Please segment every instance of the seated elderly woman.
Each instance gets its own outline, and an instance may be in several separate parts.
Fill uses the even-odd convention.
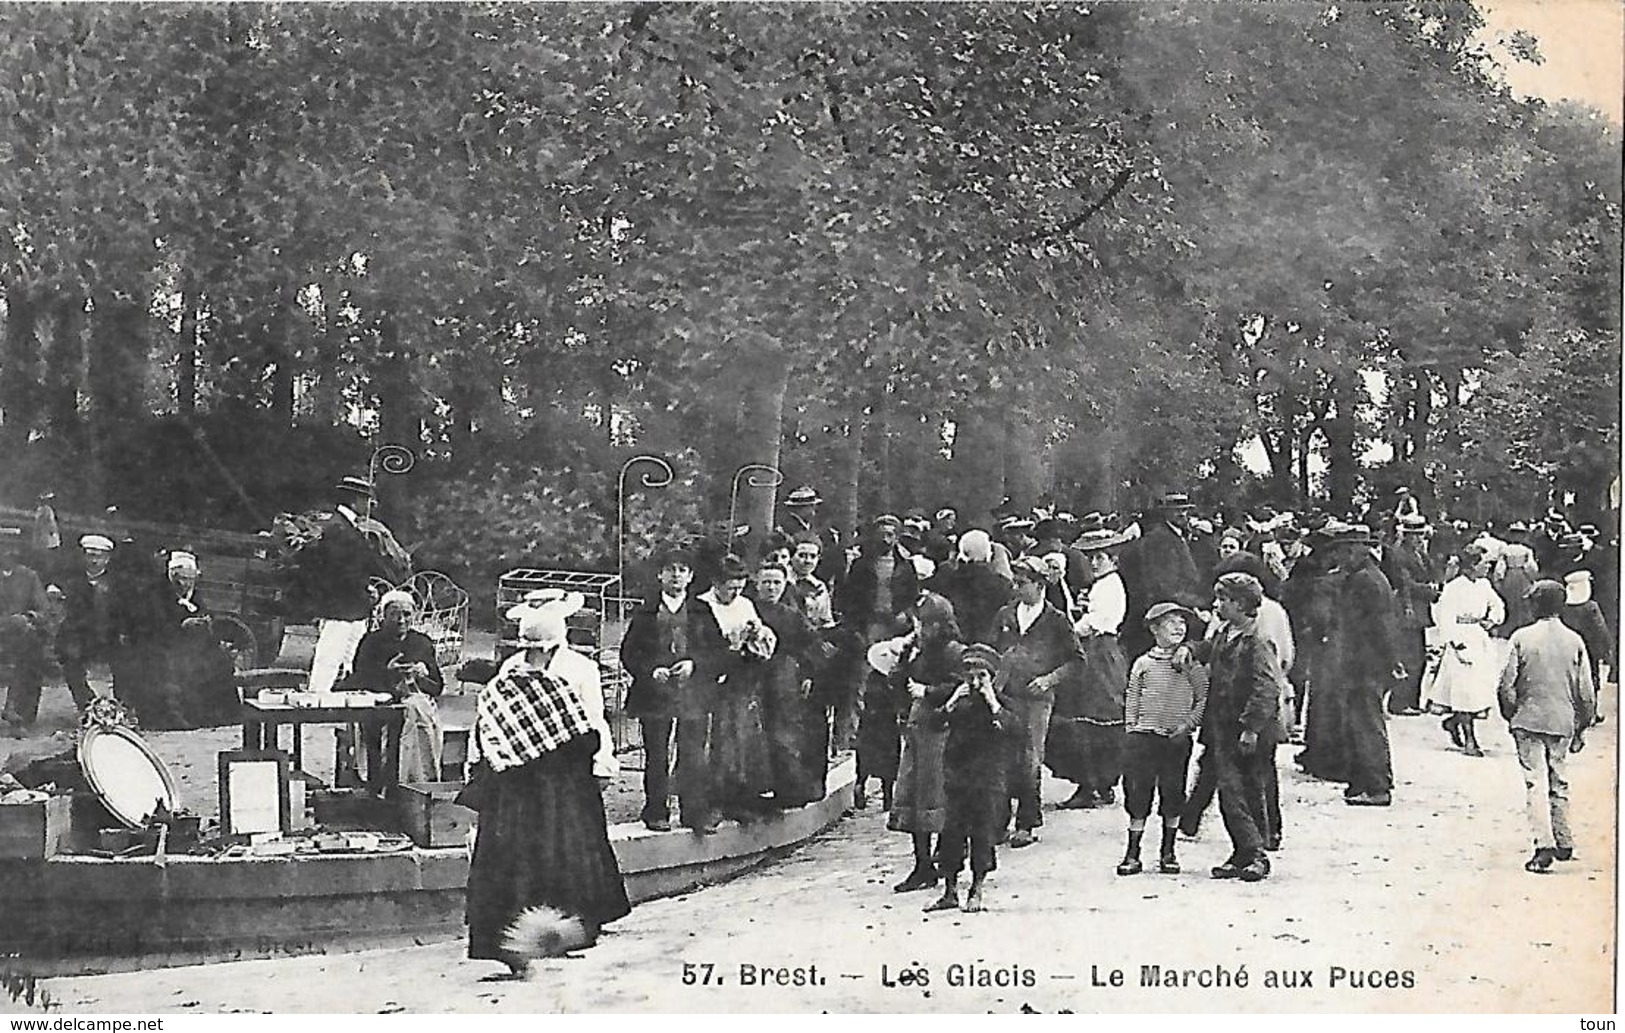
[[[357,646],[352,672],[344,687],[388,693],[408,708],[402,735],[400,778],[402,782],[439,781],[442,735],[435,698],[441,695],[444,688],[443,675],[436,660],[434,643],[429,637],[410,628],[416,614],[416,603],[411,593],[399,590],[386,593],[379,602],[379,627],[366,633]],[[366,730],[365,746],[369,773],[380,770],[382,729],[372,726]]]

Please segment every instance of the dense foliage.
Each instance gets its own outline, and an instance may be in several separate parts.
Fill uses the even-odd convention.
[[[373,441],[413,443],[424,461],[385,487],[404,540],[456,567],[612,558],[616,472],[639,451],[674,457],[681,483],[635,501],[640,547],[651,524],[722,518],[734,469],[758,461],[820,486],[838,512],[1054,494],[1088,508],[1129,508],[1164,487],[1193,486],[1210,500],[1319,498],[1338,506],[1401,482],[1470,517],[1523,511],[1566,486],[1595,511],[1618,460],[1620,131],[1592,113],[1512,97],[1501,84],[1469,1],[1359,4],[100,5],[12,6],[0,20],[0,208],[4,336],[0,343],[0,502],[54,488],[68,509],[116,503],[139,515],[250,528],[305,504],[338,472],[363,468]],[[1261,441],[1272,472],[1258,480],[1235,460],[1238,442]],[[771,490],[746,487],[740,507],[757,524],[771,513]]]

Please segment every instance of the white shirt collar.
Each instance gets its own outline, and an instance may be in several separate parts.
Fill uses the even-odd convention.
[[[686,601],[686,592],[673,595],[662,593],[661,598],[661,604],[669,613],[676,613],[681,610]]]
[[[1045,604],[1042,600],[1033,604],[1018,602],[1016,610],[1017,619],[1020,631],[1025,634],[1036,620],[1043,610]]]

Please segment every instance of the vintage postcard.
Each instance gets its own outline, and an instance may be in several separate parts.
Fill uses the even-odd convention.
[[[1617,1008],[1622,124],[1625,12],[1617,0],[647,3],[0,5],[0,1008],[18,1022],[92,1015],[682,1013],[1611,1013]]]

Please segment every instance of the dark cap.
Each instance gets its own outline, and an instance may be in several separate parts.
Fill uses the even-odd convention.
[[[960,664],[963,669],[979,668],[991,671],[996,670],[1000,661],[1000,654],[993,646],[983,643],[972,643],[964,648],[960,656]]]
[[[1145,624],[1149,626],[1162,618],[1171,614],[1176,614],[1184,618],[1188,625],[1196,622],[1196,615],[1192,610],[1175,602],[1159,602],[1148,609],[1143,618]]]

